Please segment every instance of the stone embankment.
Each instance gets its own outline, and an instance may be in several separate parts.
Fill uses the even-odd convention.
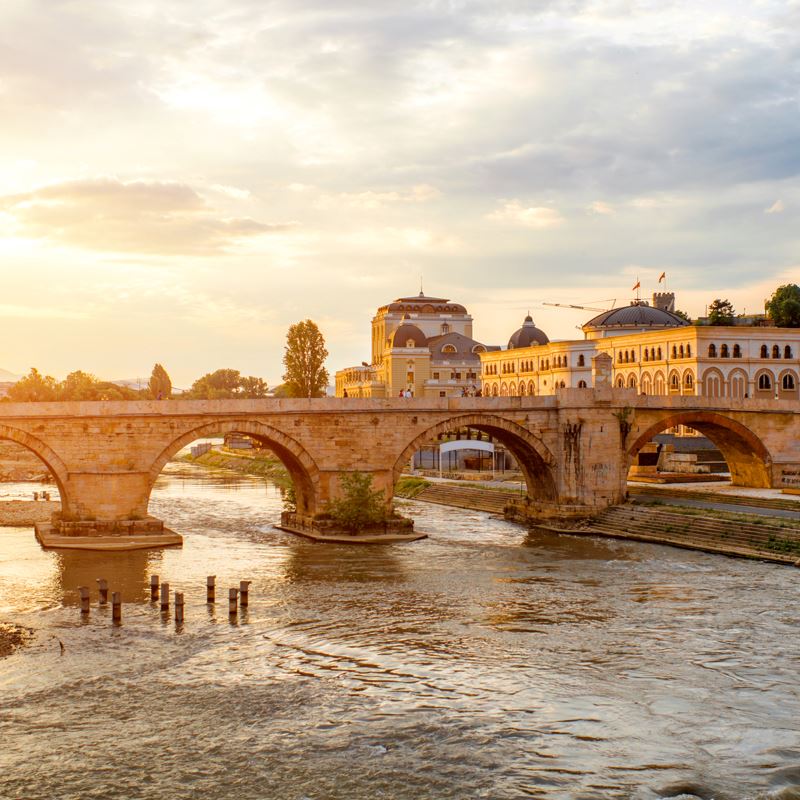
[[[638,487],[629,486],[628,491],[629,496],[633,498],[644,495],[661,498],[670,499],[689,498],[687,499],[737,506],[748,506],[754,508],[759,508],[794,511],[800,513],[800,502],[796,500],[773,497],[760,497],[752,495],[736,495],[727,493],[696,490],[671,489],[659,486]]]
[[[7,527],[26,527],[50,522],[54,513],[60,512],[61,508],[60,502],[54,501],[13,500],[0,502],[0,526]]]
[[[758,559],[787,564],[800,565],[800,525],[772,518],[733,513],[704,512],[693,508],[657,508],[628,504],[611,508],[573,528],[560,528],[544,525],[533,525],[532,529],[574,535],[596,535],[670,545],[720,554]],[[446,484],[404,485],[410,479],[400,479],[397,494],[419,500],[492,513],[501,513],[516,493],[470,487],[459,487]],[[702,495],[699,499],[769,508],[782,508],[787,501],[791,510],[797,510],[797,502],[763,498],[757,505],[750,498],[710,493],[682,493],[678,490],[663,494],[676,497]]]
[[[670,545],[709,552],[764,560],[800,566],[800,526],[762,517],[748,517],[744,515],[727,515],[723,517],[696,514],[687,509],[637,506],[629,504],[610,508],[590,520],[584,529],[564,532],[585,535],[600,535]]]

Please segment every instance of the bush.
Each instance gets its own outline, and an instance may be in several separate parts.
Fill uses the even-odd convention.
[[[388,519],[383,490],[372,490],[372,476],[357,471],[343,475],[341,482],[343,493],[341,499],[330,501],[328,509],[332,519],[348,530],[355,532],[362,530],[369,526],[383,523]]]

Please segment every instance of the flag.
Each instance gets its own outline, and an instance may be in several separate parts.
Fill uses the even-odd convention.
[[[634,286],[633,286],[631,291],[633,291],[639,289],[641,285],[639,280]]]
[[[665,280],[666,274],[665,272],[662,272],[658,280],[659,284],[660,283],[664,280]]]

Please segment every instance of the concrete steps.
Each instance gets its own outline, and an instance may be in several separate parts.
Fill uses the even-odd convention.
[[[683,489],[667,488],[659,485],[649,486],[628,486],[628,494],[634,498],[639,495],[649,495],[673,498],[682,498],[718,503],[722,504],[794,511],[798,513],[798,520],[800,520],[800,501],[789,499],[749,497],[742,495],[733,495],[724,493],[697,491],[688,491]]]
[[[474,487],[460,487],[443,484],[432,484],[416,495],[415,499],[438,504],[454,506],[467,509],[499,514],[503,513],[505,507],[515,495],[510,493]]]
[[[800,563],[800,528],[788,528],[766,521],[729,520],[683,513],[674,511],[626,505],[609,508],[591,520],[589,527],[594,532],[609,536],[647,541],[733,555],[761,558],[782,563]]]

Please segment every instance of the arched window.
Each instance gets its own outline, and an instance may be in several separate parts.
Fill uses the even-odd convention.
[[[528,387],[528,392],[529,396],[534,396],[536,393],[535,389],[535,385],[533,381],[530,381]]]
[[[587,388],[587,384],[585,380],[580,380],[578,383],[578,388]]]
[[[451,344],[445,344],[442,349],[442,353],[446,353],[451,354],[458,352],[455,346]]]
[[[693,376],[691,372],[687,372],[684,377],[684,388],[688,390],[692,390],[694,385]]]
[[[788,373],[783,376],[782,383],[782,389],[785,391],[794,391],[796,386],[794,376],[790,373]]]
[[[618,354],[618,363],[622,363],[623,361],[623,354],[621,350]]]
[[[677,373],[673,373],[670,378],[670,385],[671,389],[675,390],[679,390],[680,386],[679,378]]]
[[[441,326],[440,331],[441,329],[441,334],[446,334],[450,332],[450,325],[447,323],[442,323]]]
[[[635,389],[637,385],[637,380],[635,375],[630,375],[628,379],[628,388],[630,388]]]
[[[768,349],[766,344],[763,344],[760,349],[760,357],[763,358],[768,358]]]
[[[772,358],[775,359],[779,359],[780,357],[780,349],[778,345],[777,344],[772,346]]]
[[[717,356],[717,351],[716,346],[714,343],[710,343],[708,349],[708,357],[712,358],[716,358]]]
[[[721,346],[720,357],[723,358],[728,358],[729,356],[729,348],[727,344],[722,344]]]
[[[648,363],[649,359],[649,352],[647,348],[645,348],[643,354],[643,361]]]
[[[525,396],[526,392],[526,387],[524,381],[520,382],[519,389],[519,395],[521,396]]]
[[[651,380],[650,375],[646,374],[642,376],[641,387],[641,394],[651,394]]]
[[[747,392],[747,377],[742,371],[737,371],[732,373],[729,379],[730,391],[731,398],[742,400]]]
[[[704,386],[704,394],[707,396],[716,398],[722,396],[722,382],[720,374],[715,371],[713,372],[705,373]]]
[[[687,344],[686,349],[686,354],[689,359],[692,355],[692,353],[691,344]]]
[[[784,358],[787,359],[791,359],[793,356],[791,347],[787,344],[784,349]]]
[[[733,357],[736,358],[741,358],[742,356],[741,352],[741,348],[739,344],[734,344],[733,351]]]
[[[617,387],[620,388],[624,388],[624,384],[625,385],[623,376],[618,376],[616,383]]]
[[[584,367],[585,365],[585,356],[581,353],[578,357],[578,366],[580,367]]]
[[[663,356],[662,355],[662,349],[659,345],[657,352],[658,358],[658,360],[662,360]]]
[[[498,385],[495,383],[492,387],[492,396],[497,397],[498,395]]]
[[[672,358],[677,358],[677,349],[675,345],[673,345],[672,348]]]
[[[683,344],[681,344],[679,350],[679,356],[680,358],[684,358],[684,348]]]
[[[758,389],[762,391],[767,391],[771,390],[772,386],[772,382],[770,374],[766,373],[762,373],[758,379]]]
[[[655,348],[651,348],[650,352],[651,356],[651,360],[655,361],[656,359],[656,353]],[[660,357],[660,348],[659,350],[659,359]]]
[[[653,388],[655,395],[665,395],[665,390],[664,379],[663,375],[659,370],[654,379]]]

